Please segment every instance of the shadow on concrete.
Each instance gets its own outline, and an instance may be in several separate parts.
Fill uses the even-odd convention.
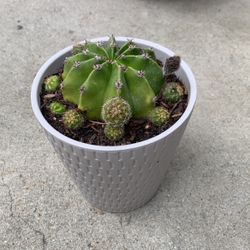
[[[171,197],[175,192],[176,186],[182,185],[182,180],[188,177],[190,171],[194,171],[194,168],[201,168],[197,162],[199,155],[196,150],[198,146],[200,151],[203,151],[197,137],[193,135],[182,140],[178,148],[175,156],[168,167],[168,169],[164,179],[158,190],[149,202],[140,208],[136,209],[137,210],[132,211],[132,215],[136,217],[149,212],[153,213],[166,208],[162,204],[162,199],[171,201],[173,197]],[[126,215],[131,214],[130,212]],[[160,194],[163,193],[163,195]]]

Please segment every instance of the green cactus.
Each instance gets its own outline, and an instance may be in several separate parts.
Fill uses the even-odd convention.
[[[164,125],[169,119],[170,115],[167,109],[164,108],[159,106],[159,107],[154,108],[150,113],[149,118],[150,121],[156,126],[160,127]]]
[[[55,101],[56,102],[52,102],[49,106],[51,113],[58,115],[63,115],[65,113],[66,109],[64,105],[60,103]]]
[[[60,77],[56,75],[52,75],[52,76],[46,78],[44,82],[45,86],[45,90],[48,92],[55,92],[58,88],[60,84]]]
[[[106,124],[104,129],[104,133],[107,138],[111,141],[116,141],[120,140],[123,136],[124,134],[124,130],[123,126],[118,126],[110,124]]]
[[[162,94],[163,99],[167,102],[171,103],[175,103],[179,101],[182,97],[184,94],[184,90],[182,86],[179,83],[175,82],[170,82],[172,83],[168,83],[164,88]]]
[[[119,97],[114,97],[106,102],[103,106],[102,109],[102,119],[108,124],[118,125],[122,125],[127,123],[131,116],[131,109],[129,104],[123,99]]]
[[[116,44],[115,38],[112,36],[106,44],[86,42],[83,44],[78,45],[73,48],[72,55],[65,60],[64,69],[62,76],[63,82],[61,86],[64,100],[74,104],[81,110],[86,112],[87,118],[93,120],[103,120],[107,118],[102,114],[102,110],[111,99],[118,98],[113,100],[122,100],[129,104],[133,118],[147,118],[154,107],[154,99],[159,93],[164,82],[163,69],[157,64],[155,56],[152,50],[144,50],[136,46],[132,41],[128,41],[119,48]],[[123,118],[125,123],[131,116],[128,115]]]
[[[76,130],[80,128],[83,124],[84,123],[84,119],[81,113],[76,110],[77,109],[73,109],[65,112],[63,116],[63,120],[65,127],[70,128],[68,129]]]

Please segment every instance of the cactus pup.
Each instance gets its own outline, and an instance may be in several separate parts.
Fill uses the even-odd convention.
[[[80,128],[83,124],[84,123],[84,119],[81,113],[75,109],[73,109],[65,112],[63,116],[63,120],[65,127],[69,129],[76,130]]]
[[[108,124],[107,124],[104,129],[104,133],[106,137],[107,138],[111,141],[116,141],[120,140],[123,136],[124,134],[124,130],[123,126]]]
[[[169,82],[164,88],[162,94],[163,99],[167,102],[171,103],[175,103],[179,101],[182,98],[184,94],[184,90],[180,83],[174,82]]]
[[[60,84],[60,77],[56,75],[52,75],[52,76],[46,78],[44,82],[45,86],[45,88],[44,86],[46,92],[55,92],[58,88]]]
[[[51,113],[55,114],[56,115],[63,115],[65,113],[66,109],[64,105],[60,103],[55,101],[56,102],[52,102],[49,106]]]
[[[166,109],[162,107],[157,107],[153,110],[152,110],[149,116],[149,120],[156,126],[160,127],[164,125],[168,120],[170,116],[170,115],[167,109]]]

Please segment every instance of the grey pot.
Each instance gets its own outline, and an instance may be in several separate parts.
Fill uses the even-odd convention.
[[[195,104],[197,91],[194,77],[188,65],[182,60],[181,66],[177,73],[178,77],[183,81],[188,91],[189,95],[188,105],[182,117],[171,127],[162,133],[150,139],[140,142],[128,145],[120,146],[98,146],[82,143],[69,138],[65,136],[53,128],[46,120],[43,116],[40,110],[40,106],[39,95],[44,78],[49,75],[56,73],[62,67],[65,57],[70,55],[71,46],[60,51],[54,55],[40,68],[33,82],[32,87],[31,99],[33,111],[36,117],[59,156],[76,184],[79,188],[85,198],[95,207],[108,212],[127,212],[135,209],[143,205],[153,197],[162,181],[165,175],[168,166],[176,150],[190,117]],[[169,49],[151,42],[139,39],[128,37],[117,37],[116,39],[119,46],[131,38],[140,47],[150,47],[154,50],[156,55],[160,60],[164,61],[169,57],[175,55]],[[100,41],[107,41],[108,37],[92,39],[93,42]]]

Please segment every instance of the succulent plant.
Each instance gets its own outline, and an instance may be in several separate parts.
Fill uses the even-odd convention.
[[[45,86],[46,93],[47,92],[55,92],[58,88],[60,84],[60,77],[56,75],[52,75],[52,76],[46,78],[44,82]]]
[[[56,102],[52,102],[49,106],[51,113],[58,115],[63,115],[65,113],[66,109],[64,105],[60,103],[55,101]]]
[[[182,86],[179,83],[175,82],[170,82],[172,83],[168,83],[164,88],[162,94],[163,99],[167,102],[171,103],[175,103],[179,101],[182,97],[184,94],[184,90]]]
[[[102,108],[102,119],[108,124],[118,125],[122,125],[126,124],[131,117],[131,109],[129,104],[123,99],[119,97],[115,97],[109,100],[105,103],[104,104]]]
[[[104,133],[107,138],[111,141],[117,141],[121,139],[123,137],[124,133],[124,128],[123,126],[119,126],[110,124],[106,124],[104,129]]]
[[[115,38],[112,36],[106,44],[98,43],[85,42],[74,47],[72,51],[72,56],[66,58],[62,75],[63,81],[61,85],[64,100],[77,105],[78,109],[85,111],[88,119],[97,120],[103,120],[108,123],[113,123],[110,119],[109,115],[106,111],[111,102],[121,101],[121,109],[125,109],[127,113],[122,115],[122,111],[115,111],[120,115],[115,116],[111,119],[115,119],[114,123],[127,122],[131,115],[135,118],[148,118],[149,114],[154,108],[154,99],[159,93],[164,81],[163,69],[158,65],[153,51],[149,49],[144,50],[136,46],[132,41],[128,41],[119,48],[116,43]]]
[[[164,125],[168,120],[170,116],[170,115],[167,109],[164,108],[160,106],[158,107],[157,107],[150,112],[149,119],[154,125],[159,127]]]
[[[84,119],[81,113],[75,109],[71,109],[71,110],[66,111],[63,116],[63,120],[65,127],[70,128],[68,129],[76,130],[80,128],[83,124],[84,123]]]
[[[59,75],[53,75],[45,79],[44,84],[44,88],[50,95],[57,96],[70,104],[73,104],[77,108],[66,111],[66,107],[62,103],[55,101],[49,105],[50,112],[54,114],[63,116],[62,120],[65,127],[71,130],[76,130],[83,126],[85,119],[92,120],[97,120],[105,122],[104,133],[107,138],[111,141],[119,141],[124,135],[124,128],[131,118],[138,119],[148,119],[153,124],[158,127],[164,126],[168,122],[170,115],[167,109],[162,106],[158,106],[160,97],[167,102],[173,104],[179,101],[184,94],[184,89],[181,84],[174,82],[164,84],[164,82],[175,81],[174,73],[180,66],[181,60],[179,56],[174,56],[167,59],[163,69],[163,65],[156,57],[152,48],[139,48],[131,39],[120,46],[118,46],[115,39],[112,35],[107,42],[97,42],[97,43],[85,41],[72,47],[71,56],[65,58],[63,73]],[[60,93],[52,93],[57,91],[60,85]]]

